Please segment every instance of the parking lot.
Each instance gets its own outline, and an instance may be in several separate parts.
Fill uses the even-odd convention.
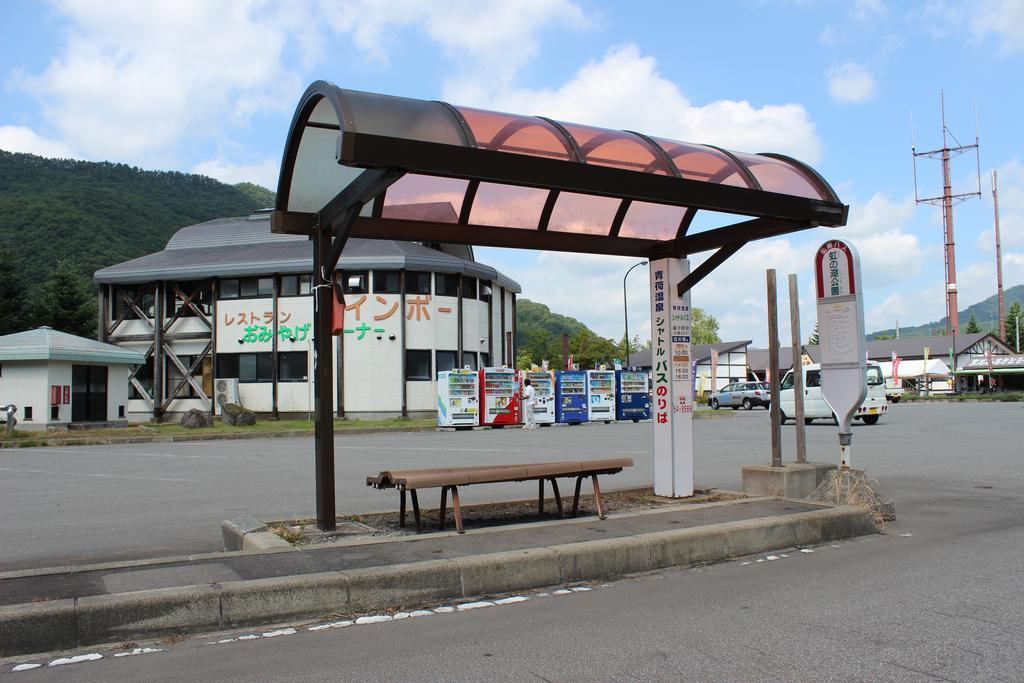
[[[314,504],[312,439],[267,439],[256,440],[0,450],[0,570],[215,551],[220,549],[220,521],[233,515],[252,514],[265,519],[313,516]],[[964,404],[896,405],[876,426],[854,426],[853,463],[881,481],[883,492],[895,500],[900,519],[950,514],[950,506],[970,495],[992,503],[995,517],[1019,520],[1024,509],[1024,478],[1019,461],[1024,439],[1024,406],[1016,403]],[[637,465],[607,480],[611,489],[651,484],[651,425],[629,423],[521,430],[354,435],[337,437],[337,497],[339,514],[396,509],[397,495],[365,487],[365,477],[385,468],[394,468],[629,456]],[[694,423],[696,479],[699,485],[738,489],[741,465],[769,461],[769,420],[767,410],[726,411]],[[821,420],[808,427],[809,460],[834,462],[837,458],[835,427]],[[536,490],[524,483],[467,488],[462,503],[530,498]],[[784,426],[785,461],[793,460],[793,425]]]

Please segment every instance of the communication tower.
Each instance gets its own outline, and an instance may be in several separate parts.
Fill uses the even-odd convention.
[[[974,145],[961,145],[946,125],[944,110],[944,93],[940,92],[943,146],[939,149],[919,153],[912,141],[912,152],[914,163],[914,177],[915,199],[918,204],[924,203],[941,206],[943,213],[946,290],[947,334],[955,334],[958,328],[958,316],[953,217],[952,207],[973,197],[981,197],[979,139],[977,133]],[[975,192],[953,194],[951,185],[950,160],[972,150],[976,153],[978,188]],[[918,193],[916,161],[918,157],[942,160],[943,190],[942,195],[922,198]],[[947,139],[951,137],[956,146],[950,147]]]

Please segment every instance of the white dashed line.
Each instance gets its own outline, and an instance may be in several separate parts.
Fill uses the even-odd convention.
[[[514,596],[495,600],[495,604],[500,605],[504,605],[518,603],[527,601],[529,598],[522,596]]]
[[[28,663],[26,664],[20,664],[13,667],[11,671],[16,672],[26,671],[42,667],[42,664],[36,663]]]
[[[330,630],[347,627],[352,625],[354,621],[348,620],[341,620],[343,621],[338,621],[321,624],[309,627],[307,630],[312,632],[324,630]]]
[[[80,655],[52,660],[47,666],[52,667],[62,666],[70,664],[74,664],[89,661],[95,661],[103,658],[103,655],[96,653],[90,653],[88,654]]]
[[[458,611],[464,611],[488,607],[495,606],[495,602],[485,601],[476,601],[478,602],[473,602],[461,604],[457,606]]]
[[[363,625],[381,623],[392,621],[393,617],[389,615],[373,615],[369,616],[358,617],[355,621],[355,625]]]

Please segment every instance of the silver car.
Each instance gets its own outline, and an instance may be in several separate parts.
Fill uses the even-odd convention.
[[[728,406],[735,410],[741,407],[750,411],[754,406],[769,407],[770,403],[770,389],[767,383],[761,382],[744,381],[732,383],[718,391],[711,394],[708,405],[717,410],[721,406]]]

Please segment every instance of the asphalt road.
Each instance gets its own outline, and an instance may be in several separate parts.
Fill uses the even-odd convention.
[[[412,680],[881,680],[1019,680],[1024,661],[1024,585],[1019,568],[1024,560],[1024,407],[1019,404],[900,406],[877,426],[856,429],[854,462],[867,468],[896,502],[898,518],[883,534],[768,560],[762,556],[698,569],[659,572],[563,595],[527,593],[525,602],[401,621],[312,632],[295,623],[297,633],[265,638],[266,630],[199,636],[175,643],[151,643],[162,652],[96,661],[24,672],[15,680],[223,680],[227,681]],[[765,452],[766,421],[763,413],[698,423],[698,473],[725,487],[737,484],[739,465]],[[645,437],[645,429],[621,426],[571,431],[565,446],[604,443],[609,447]],[[835,431],[823,425],[809,430],[815,453],[830,453]],[[517,445],[546,434],[490,435]],[[413,441],[432,443],[436,435],[424,435]]]
[[[300,518],[315,515],[312,439],[272,439],[259,440],[0,450],[0,571],[78,563],[220,551],[220,521],[249,513],[263,519]],[[631,456],[637,465],[608,481],[611,489],[650,484],[652,475],[650,424],[593,425],[542,429],[340,436],[336,439],[338,512],[353,513],[395,509],[398,496],[365,487],[365,477],[382,469],[430,466],[441,461],[450,465]],[[1021,404],[898,405],[875,426],[855,426],[853,461],[890,485],[908,489],[898,504],[926,498],[931,489],[952,476],[968,487],[975,483],[1003,481],[1016,462],[1020,441]],[[733,411],[694,423],[697,483],[725,488],[739,488],[741,464],[769,461],[769,424],[767,410]],[[821,420],[808,428],[811,460],[836,461],[835,428]],[[530,497],[534,491],[520,484],[465,488],[462,503]],[[784,427],[784,440],[792,452],[793,426]],[[1017,434],[1017,446],[1009,446],[1011,434]]]

